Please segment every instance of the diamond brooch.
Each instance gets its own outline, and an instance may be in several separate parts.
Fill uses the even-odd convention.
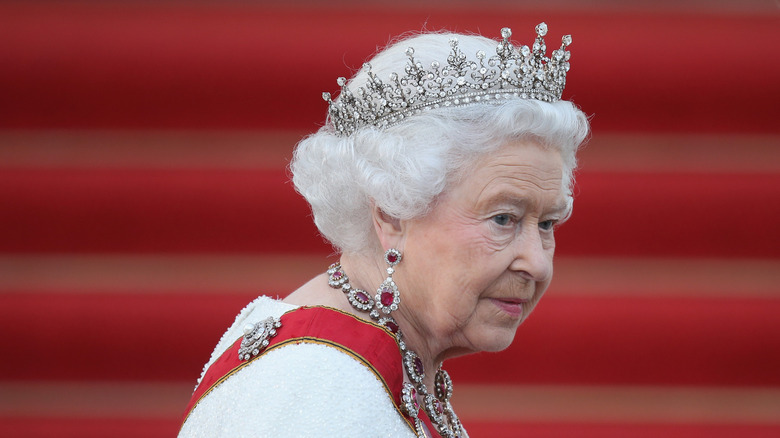
[[[273,317],[269,317],[259,322],[247,324],[244,328],[244,333],[238,353],[239,359],[243,361],[247,361],[257,356],[269,345],[270,339],[277,335],[277,331],[281,326],[281,319]]]

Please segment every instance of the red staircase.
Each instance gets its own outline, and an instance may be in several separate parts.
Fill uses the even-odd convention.
[[[559,231],[556,277],[547,296],[506,352],[458,358],[447,366],[456,383],[456,406],[473,437],[771,437],[780,436],[780,165],[780,84],[780,13],[756,0],[731,9],[719,4],[661,10],[641,1],[630,7],[609,3],[581,10],[531,9],[503,4],[417,6],[370,3],[296,6],[210,2],[6,2],[0,5],[0,352],[0,437],[159,437],[175,435],[181,414],[205,359],[236,313],[258,294],[283,295],[328,266],[331,250],[317,234],[304,201],[294,193],[285,168],[296,140],[319,127],[324,118],[323,91],[336,91],[335,77],[347,75],[389,37],[411,29],[452,29],[496,36],[501,26],[511,26],[518,41],[531,39],[535,23],[548,22],[551,42],[565,32],[573,34],[573,70],[565,93],[593,117],[593,138],[582,152],[574,217]]]

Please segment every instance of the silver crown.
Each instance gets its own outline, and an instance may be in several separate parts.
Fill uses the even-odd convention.
[[[560,100],[570,66],[569,61],[571,55],[567,48],[573,42],[570,35],[563,35],[561,49],[554,50],[550,58],[546,56],[546,45],[543,38],[547,33],[547,24],[541,23],[535,27],[537,36],[531,48],[524,45],[517,48],[510,42],[511,30],[507,28],[500,29],[503,40],[497,44],[495,55],[488,57],[483,50],[477,51],[475,60],[471,60],[459,49],[457,38],[450,39],[451,51],[445,62],[433,61],[427,70],[414,56],[415,51],[411,46],[405,50],[409,59],[403,74],[391,73],[386,84],[371,71],[371,64],[365,63],[363,67],[368,75],[368,82],[353,92],[346,87],[347,79],[339,76],[337,83],[342,89],[335,103],[328,92],[323,93],[323,99],[329,103],[328,114],[338,136],[348,136],[363,127],[372,126],[381,129],[398,123],[408,117],[429,109],[466,105],[475,103],[512,98],[533,99],[548,102]]]

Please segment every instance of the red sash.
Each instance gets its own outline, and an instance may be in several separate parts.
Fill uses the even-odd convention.
[[[412,419],[404,415],[398,407],[401,403],[400,396],[403,383],[402,360],[395,338],[388,329],[335,309],[324,307],[302,307],[281,315],[281,325],[276,336],[269,340],[269,345],[257,356],[247,361],[239,360],[238,353],[242,337],[232,344],[209,368],[193,394],[184,416],[184,422],[198,402],[217,386],[241,369],[267,352],[290,344],[313,343],[330,346],[348,354],[371,370],[382,383],[388,395],[392,398],[396,408],[413,431],[414,424]],[[420,416],[434,436],[439,436],[422,409]]]

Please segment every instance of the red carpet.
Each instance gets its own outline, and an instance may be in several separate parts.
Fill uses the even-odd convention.
[[[701,424],[598,424],[582,423],[564,424],[542,423],[521,424],[511,423],[481,423],[473,422],[469,424],[469,436],[482,436],[496,438],[514,438],[520,435],[529,438],[629,438],[698,438],[702,437],[717,438],[749,437],[754,438],[776,438],[780,428],[775,426]],[[178,422],[169,420],[104,419],[96,420],[84,420],[49,418],[39,421],[24,419],[15,419],[5,420],[0,418],[0,435],[18,438],[48,438],[54,436],[62,438],[104,438],[109,430],[111,438],[135,438],[141,436],[148,438],[167,438],[175,435],[178,430]]]
[[[329,253],[329,249],[318,236],[305,201],[295,193],[285,170],[197,169],[4,169],[0,168],[0,204],[15,206],[0,216],[0,252],[309,252]],[[559,255],[627,255],[780,258],[780,226],[761,226],[758,239],[754,225],[780,223],[780,202],[769,202],[780,199],[780,173],[703,174],[699,173],[591,173],[585,169],[578,176],[579,188],[574,217],[557,233]]]
[[[269,6],[264,4],[203,2],[195,5],[119,2],[115,1],[60,5],[19,2],[6,3],[0,10],[0,40],[14,43],[0,45],[0,87],[5,92],[0,107],[1,124],[10,128],[122,128],[313,129],[323,121],[324,108],[320,93],[337,90],[335,79],[362,65],[363,60],[391,37],[410,30],[446,28],[498,36],[500,27],[511,26],[519,42],[531,39],[535,24],[545,20],[550,26],[549,47],[564,33],[573,34],[573,69],[565,94],[593,115],[595,130],[653,131],[778,132],[776,101],[780,88],[776,80],[780,59],[777,44],[778,13],[730,14],[639,11],[523,9],[504,4],[420,9],[379,3],[342,6]]]
[[[725,297],[720,298],[684,297],[674,298],[632,297],[629,289],[623,296],[563,297],[550,294],[520,330],[512,347],[498,354],[484,353],[451,361],[447,368],[457,382],[493,384],[602,384],[759,386],[768,385],[780,386],[780,349],[780,332],[777,328],[780,299]],[[254,297],[245,295],[161,293],[130,294],[105,292],[89,294],[66,293],[38,293],[22,292],[0,294],[0,327],[5,335],[0,348],[15,354],[0,362],[0,375],[7,379],[42,380],[190,380],[194,382],[211,350],[236,313]]]
[[[459,411],[472,437],[780,437],[780,157],[780,81],[780,17],[775,6],[755,0],[674,4],[598,2],[596,6],[550,1],[543,7],[522,7],[503,2],[420,5],[373,3],[270,5],[264,2],[4,2],[0,7],[0,334],[0,437],[173,437],[189,393],[216,341],[240,309],[258,293],[281,296],[326,265],[331,250],[317,234],[304,201],[294,191],[284,166],[296,139],[322,125],[325,112],[322,91],[336,92],[335,77],[347,75],[391,36],[412,29],[447,28],[496,36],[500,27],[511,25],[517,41],[527,41],[540,20],[549,23],[548,47],[564,33],[573,33],[573,67],[565,94],[593,117],[593,139],[583,152],[573,219],[557,232],[560,274],[545,298],[506,352],[455,359],[446,365],[461,392]]]

